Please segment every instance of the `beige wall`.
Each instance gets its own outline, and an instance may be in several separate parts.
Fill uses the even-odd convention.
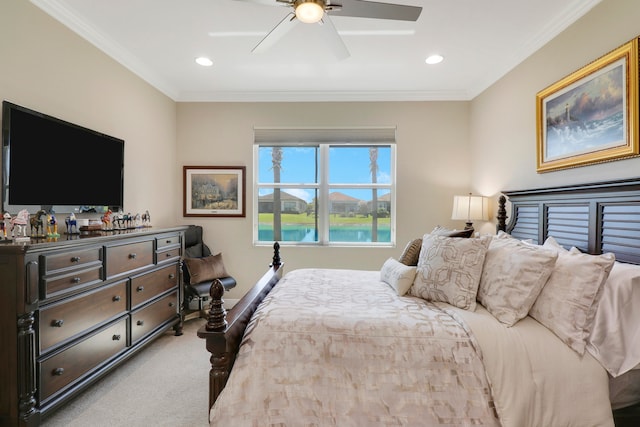
[[[154,226],[174,225],[176,221],[174,205],[180,197],[181,188],[176,178],[175,144],[176,122],[176,104],[116,62],[63,26],[26,0],[2,0],[0,9],[0,98],[125,140],[125,172],[124,209],[132,213],[150,211]],[[73,161],[60,145],[41,155],[48,155],[62,167],[73,167]],[[100,185],[100,176],[77,178],[95,180],[96,186]],[[43,186],[56,177],[41,177]],[[100,153],[96,153],[95,161],[100,162]]]
[[[636,0],[605,0],[586,15],[471,102],[470,125],[471,143],[473,156],[472,181],[475,188],[488,195],[496,194],[501,190],[514,190],[637,177],[640,169],[640,158],[631,159],[541,174],[536,173],[536,93],[617,47],[640,35],[640,3]]]
[[[421,236],[439,224],[455,227],[464,225],[450,221],[453,194],[469,192],[470,168],[468,122],[468,102],[409,102],[399,103],[178,103],[178,161],[180,165],[247,166],[247,218],[182,218],[183,223],[195,223],[204,226],[205,239],[214,252],[222,251],[226,266],[238,280],[239,286],[230,293],[229,298],[237,298],[261,275],[271,258],[271,248],[252,246],[253,178],[253,127],[356,126],[397,126],[397,247],[392,249],[359,249],[316,247],[282,248],[282,256],[286,264],[285,270],[306,267],[324,267],[378,269],[389,256],[398,257],[408,240]],[[176,212],[177,218],[182,216],[182,204]]]
[[[193,223],[205,226],[205,238],[215,251],[223,251],[228,269],[237,277],[239,285],[228,297],[239,298],[265,269],[271,258],[271,248],[252,246],[253,177],[252,168],[252,126],[397,126],[398,145],[397,248],[388,249],[306,248],[281,250],[288,270],[309,266],[377,269],[388,256],[398,256],[406,241],[429,230],[435,225],[462,226],[449,220],[452,195],[467,191],[496,197],[501,190],[548,186],[637,176],[640,158],[544,174],[535,173],[535,93],[639,34],[640,3],[635,0],[606,0],[471,102],[333,103],[175,103],[25,0],[2,0],[0,7],[0,97],[126,140],[125,164],[125,209],[134,212],[150,209],[155,227]],[[182,169],[184,165],[243,165],[247,167],[247,218],[183,218],[182,213]],[[57,147],[53,157],[65,165],[63,147]],[[493,224],[476,224],[482,232],[493,232]]]

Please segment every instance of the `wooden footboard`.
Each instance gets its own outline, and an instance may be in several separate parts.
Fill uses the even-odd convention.
[[[211,368],[209,376],[209,408],[211,408],[225,385],[227,381],[247,325],[257,307],[276,284],[282,276],[283,270],[279,252],[279,245],[276,241],[274,245],[274,255],[269,269],[262,277],[228,312],[224,309],[223,302],[224,288],[218,279],[214,281],[210,290],[210,308],[206,324],[199,329],[197,334],[201,338],[206,339],[206,348],[211,354]]]

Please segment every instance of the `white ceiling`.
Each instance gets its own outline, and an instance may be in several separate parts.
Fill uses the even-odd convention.
[[[290,12],[287,7],[266,5],[234,0],[30,0],[35,4],[175,101],[395,101],[418,100],[471,100],[600,2],[602,0],[385,0],[386,2],[424,7],[420,18],[415,22],[336,16],[330,18],[351,54],[348,59],[338,60],[329,48],[324,27],[317,24],[299,24],[265,53],[251,53],[252,48]],[[423,61],[431,53],[439,53],[446,58],[440,65],[428,65]],[[209,56],[214,62],[212,67],[201,67],[193,61],[199,56]]]

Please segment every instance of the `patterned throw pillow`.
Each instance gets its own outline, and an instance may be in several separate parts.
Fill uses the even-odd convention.
[[[425,233],[413,285],[409,290],[409,294],[431,301],[438,301],[445,302],[460,308],[475,311],[476,303],[476,295],[486,253],[491,240],[490,236],[466,239],[441,236]]]
[[[422,238],[417,238],[409,241],[398,260],[401,263],[408,266],[416,266],[418,261],[419,256],[422,244]]]
[[[549,329],[572,349],[582,356],[585,352],[586,344],[591,332],[594,318],[602,293],[603,287],[615,262],[614,254],[592,255],[582,253],[573,247],[570,251],[561,250],[552,273],[530,311],[529,315]],[[544,247],[550,246],[545,242]]]
[[[510,327],[527,315],[553,270],[558,254],[555,250],[548,249],[541,246],[528,244],[513,238],[500,238],[494,237],[487,252],[477,296],[480,303],[498,320]]]
[[[383,265],[380,274],[381,280],[388,284],[396,291],[397,295],[401,296],[405,295],[408,290],[411,286],[414,280],[416,272],[416,267],[403,264],[393,258],[389,258]]]

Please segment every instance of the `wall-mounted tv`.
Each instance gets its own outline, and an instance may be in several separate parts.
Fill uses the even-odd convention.
[[[123,207],[124,167],[124,140],[120,139],[17,105],[5,100],[2,111],[2,209],[15,215],[20,209],[27,209],[34,214],[38,209],[53,210],[57,213],[103,212],[108,208],[116,211]]]

